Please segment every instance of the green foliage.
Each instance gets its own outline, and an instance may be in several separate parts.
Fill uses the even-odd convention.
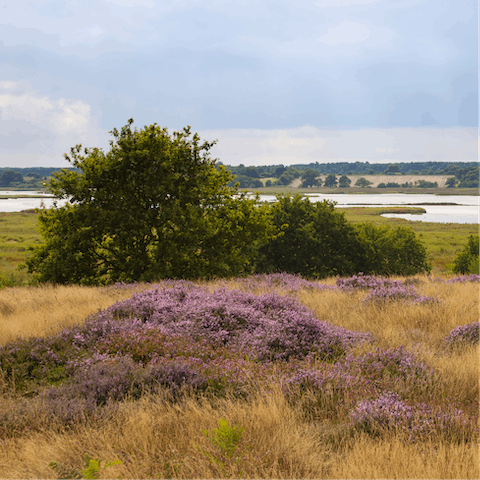
[[[223,474],[225,473],[225,465],[226,461],[231,460],[237,451],[239,442],[241,441],[242,434],[244,429],[238,425],[231,427],[227,420],[221,418],[219,421],[219,428],[215,428],[211,431],[201,430],[218,452],[212,453],[206,451],[202,451],[206,457],[219,466]],[[236,456],[235,460],[237,464],[241,461],[244,451]]]
[[[416,185],[421,188],[434,188],[438,187],[438,183],[436,182],[431,182],[421,179],[415,182]]]
[[[367,187],[373,184],[372,183],[372,182],[363,177],[361,177],[356,181],[355,186],[362,187]]]
[[[393,175],[397,173],[400,173],[400,169],[399,165],[395,164],[390,164],[384,172],[385,174],[389,175]]]
[[[303,172],[301,177],[303,181],[301,185],[302,188],[307,188],[316,186],[320,186],[322,185],[322,181],[318,176],[318,171],[312,169],[308,169]]]
[[[329,173],[331,174],[328,174],[324,182],[324,186],[327,187],[334,187],[337,185],[337,181],[336,176],[334,173]]]
[[[458,253],[454,261],[454,265],[453,270],[454,273],[469,274],[474,273],[479,274],[479,235],[470,235],[467,244],[462,251]]]
[[[257,268],[257,272],[281,272],[298,273],[308,277],[317,277],[321,278],[330,275],[346,274],[358,272],[362,263],[364,247],[358,238],[355,229],[345,219],[344,214],[334,210],[334,203],[326,201],[311,203],[308,198],[303,199],[298,195],[293,197],[280,195],[275,203],[270,206],[272,220],[276,230],[276,236],[260,247]]]
[[[339,187],[342,188],[346,188],[350,187],[351,181],[346,175],[344,175],[340,177],[339,182]]]
[[[17,183],[19,183],[23,182],[23,175],[19,172],[17,172],[11,169],[3,171],[0,175],[0,187],[9,187]]]
[[[458,187],[463,188],[474,188],[479,187],[479,168],[478,163],[476,166],[463,168],[457,168],[455,171],[455,176],[460,182]]]
[[[59,475],[59,478],[68,479],[87,479],[89,480],[98,479],[101,471],[111,466],[123,463],[119,460],[115,460],[110,462],[106,462],[104,466],[102,466],[102,460],[92,457],[88,454],[84,454],[84,467],[82,470],[75,468],[67,468],[64,464],[53,461],[49,465],[52,469],[56,470]]]
[[[255,199],[250,199],[227,185],[233,179],[223,166],[217,166],[208,153],[215,142],[201,142],[197,134],[192,135],[189,127],[170,136],[167,129],[154,124],[139,130],[131,128],[132,120],[119,131],[113,129],[108,153],[96,148],[83,150],[79,144],[65,157],[77,170],[61,170],[49,184],[49,189],[57,199],[70,199],[66,206],[43,210],[40,215],[40,231],[46,243],[36,248],[26,263],[30,272],[41,282],[91,284],[103,284],[120,281],[149,281],[161,278],[193,278],[235,275],[251,271],[257,245],[268,238],[269,226],[266,207],[257,208]]]
[[[370,223],[362,223],[357,226],[358,233],[365,247],[366,255],[364,259],[364,267],[360,270],[366,273],[372,273],[388,275],[412,275],[423,272],[430,272],[431,268],[427,261],[427,255],[426,250],[422,243],[417,239],[412,229],[404,227],[391,228],[387,226],[377,226]]]
[[[447,179],[445,185],[448,188],[454,188],[456,184],[457,181],[455,177],[451,177]]]
[[[239,188],[259,188],[263,187],[263,185],[262,181],[257,178],[252,178],[251,176],[241,175],[237,175],[228,185],[231,187],[233,187],[238,183]]]

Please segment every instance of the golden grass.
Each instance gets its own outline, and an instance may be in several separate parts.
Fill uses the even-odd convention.
[[[62,329],[81,323],[90,315],[113,304],[117,301],[131,297],[132,293],[147,288],[146,285],[139,285],[134,289],[125,289],[109,287],[63,286],[44,285],[39,287],[22,287],[0,290],[0,344],[4,344],[17,338],[44,337],[57,333]]]
[[[28,423],[39,426],[29,431],[21,429],[13,438],[4,437],[0,450],[0,478],[60,478],[60,473],[47,465],[54,460],[66,470],[82,469],[85,452],[106,461],[119,458],[123,462],[100,471],[101,478],[360,478],[368,479],[395,478],[479,478],[478,443],[448,443],[445,438],[430,438],[418,444],[407,443],[400,433],[376,438],[355,433],[331,420],[308,415],[308,402],[321,400],[305,398],[290,404],[278,389],[272,388],[270,392],[258,392],[245,400],[231,398],[215,399],[200,399],[187,396],[174,404],[158,396],[149,395],[136,402],[124,401],[111,420],[66,429],[62,424],[51,422],[49,428],[42,428],[41,412],[32,412]],[[479,348],[474,346],[453,350],[444,349],[441,339],[454,327],[478,321],[479,315],[478,283],[448,284],[429,282],[426,277],[416,276],[417,288],[423,294],[440,298],[439,304],[409,306],[401,304],[385,307],[361,304],[367,293],[344,293],[336,291],[303,290],[296,295],[320,319],[354,330],[370,331],[376,339],[375,347],[368,346],[363,349],[404,347],[434,368],[433,390],[426,392],[444,405],[446,397],[463,401],[479,399]],[[80,323],[88,316],[147,287],[141,284],[135,289],[80,287],[43,287],[8,289],[0,291],[0,343],[23,337],[52,335],[65,327]],[[227,460],[223,470],[207,456],[219,454],[201,431],[216,428],[221,417],[244,428],[239,448],[244,454],[240,460]],[[240,284],[234,281],[220,281],[207,284],[211,289],[219,287],[239,288]],[[321,399],[325,410],[336,408],[335,399],[326,397]],[[0,409],[6,409],[15,399],[5,395],[0,400]],[[335,284],[335,278],[321,283]],[[265,293],[260,287],[255,293]]]
[[[360,478],[368,479],[405,478],[478,478],[478,446],[474,444],[450,444],[442,440],[434,439],[418,444],[408,444],[399,436],[375,439],[362,435],[337,432],[337,446],[331,445],[325,440],[330,426],[305,422],[299,409],[287,403],[283,395],[275,391],[269,395],[261,394],[248,401],[224,399],[214,403],[186,398],[182,403],[173,405],[148,396],[137,402],[125,402],[113,420],[103,425],[78,426],[74,431],[63,431],[60,425],[50,431],[27,434],[18,439],[7,439],[0,451],[0,478],[55,478],[54,472],[48,465],[53,461],[63,465],[66,470],[81,469],[83,456],[86,452],[105,461],[121,458],[122,463],[102,470],[100,478]],[[202,432],[217,427],[219,418],[225,418],[232,426],[237,424],[244,427],[239,450],[244,453],[238,461],[233,458],[226,461],[223,471],[207,456],[219,454]]]

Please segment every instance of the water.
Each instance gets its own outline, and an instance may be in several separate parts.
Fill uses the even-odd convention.
[[[426,210],[426,214],[419,215],[405,214],[384,214],[385,217],[403,218],[412,221],[416,221],[440,223],[464,223],[479,224],[479,196],[440,195],[426,194],[333,194],[329,195],[307,194],[312,202],[326,200],[335,201],[339,207],[368,206],[403,206],[411,204],[417,205]],[[17,212],[29,209],[40,208],[42,203],[49,209],[53,204],[53,199],[46,194],[35,191],[28,192],[6,191],[0,191],[0,195],[39,195],[43,198],[30,198],[0,199],[0,212]],[[274,202],[277,198],[272,195],[261,195],[261,200],[267,202]],[[456,205],[426,205],[429,204],[443,204],[451,203]],[[66,201],[58,201],[59,206],[63,205]]]
[[[443,195],[423,194],[394,194],[333,194],[329,195],[307,194],[311,202],[317,202],[325,200],[335,201],[339,207],[359,207],[363,206],[367,207],[384,206],[404,206],[408,205],[417,206],[427,210],[425,214],[416,215],[408,214],[385,214],[381,216],[392,218],[402,218],[411,221],[417,221],[439,223],[464,223],[479,224],[479,196],[473,196]],[[276,200],[276,197],[272,195],[263,195],[260,199],[267,202],[272,202]],[[430,204],[450,204],[456,205],[427,205]]]
[[[25,196],[34,195],[40,198],[0,198],[0,212],[18,212],[31,209],[40,208],[42,207],[42,201],[46,208],[52,208],[54,201],[51,195],[38,191],[0,191],[0,196],[9,195],[20,195]],[[65,201],[57,201],[58,205],[62,206],[67,202]]]

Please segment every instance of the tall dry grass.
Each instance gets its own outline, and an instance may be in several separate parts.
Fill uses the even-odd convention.
[[[104,460],[121,459],[123,463],[101,470],[101,478],[354,478],[375,479],[478,478],[478,444],[451,444],[442,439],[432,438],[420,444],[408,444],[400,435],[377,439],[344,431],[336,431],[329,423],[317,424],[306,421],[300,408],[287,402],[280,392],[274,391],[269,394],[259,394],[248,401],[233,399],[221,399],[214,403],[186,397],[182,403],[172,404],[148,396],[137,402],[125,402],[109,423],[80,426],[74,430],[64,430],[61,425],[53,425],[49,431],[26,433],[19,438],[5,440],[0,451],[0,477],[13,479],[32,478],[65,478],[65,472],[81,468],[83,455],[87,453]],[[233,459],[226,462],[223,470],[207,456],[218,453],[202,432],[217,427],[219,418],[225,418],[233,425],[241,425],[244,429],[238,451],[244,452],[239,461]],[[63,465],[64,471],[58,477],[48,465],[54,460]]]
[[[89,316],[123,299],[129,298],[134,293],[149,287],[146,285],[140,284],[131,288],[44,285],[37,287],[24,287],[0,289],[0,344],[4,344],[17,338],[44,337],[57,333],[62,329],[81,323]]]
[[[479,443],[451,443],[443,437],[430,437],[419,443],[409,443],[400,432],[376,438],[357,433],[324,417],[320,420],[309,414],[309,404],[320,399],[301,398],[295,403],[289,402],[279,388],[261,391],[252,386],[254,393],[246,400],[231,398],[198,398],[187,395],[179,401],[171,402],[158,395],[146,395],[138,401],[124,401],[106,420],[89,423],[68,429],[53,420],[45,430],[41,406],[29,413],[28,428],[19,426],[15,435],[0,436],[0,478],[63,478],[75,469],[81,470],[85,453],[104,460],[121,459],[122,463],[100,471],[101,478],[397,478],[479,478]],[[376,344],[362,349],[403,347],[417,355],[436,371],[428,394],[445,405],[450,397],[465,402],[479,398],[479,356],[478,345],[446,351],[441,339],[456,326],[479,321],[478,283],[446,284],[431,282],[419,275],[415,281],[422,294],[439,297],[441,303],[411,306],[398,304],[388,306],[366,305],[362,303],[366,293],[344,293],[337,291],[302,290],[297,293],[298,298],[320,318],[349,329],[368,331],[374,334]],[[140,285],[135,289],[78,287],[55,287],[23,288],[0,291],[0,342],[4,343],[17,337],[44,336],[81,322],[85,317],[148,286]],[[243,454],[239,460],[228,460],[222,470],[211,458],[217,451],[202,431],[216,428],[221,417],[244,428],[239,448]],[[210,282],[209,287],[244,288],[238,282]],[[0,401],[0,409],[6,409],[17,400],[4,393]],[[326,410],[336,408],[335,397],[321,399]],[[63,473],[48,466],[52,460],[62,464]]]

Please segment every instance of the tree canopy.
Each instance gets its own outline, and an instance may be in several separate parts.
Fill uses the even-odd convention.
[[[276,202],[271,205],[272,220],[276,230],[276,236],[260,247],[257,269],[260,272],[282,272],[297,273],[311,277],[324,277],[330,275],[335,275],[355,273],[361,270],[364,253],[364,246],[359,239],[353,226],[348,223],[343,214],[335,211],[333,202],[325,201],[313,203],[299,195],[293,197],[289,196],[279,195]]]
[[[65,206],[41,211],[39,227],[46,243],[36,248],[26,265],[40,282],[98,284],[120,281],[147,281],[163,278],[192,278],[235,275],[251,271],[258,244],[267,238],[271,229],[266,208],[256,207],[256,199],[250,199],[228,185],[233,176],[222,166],[216,166],[208,151],[216,142],[201,142],[197,134],[192,134],[189,127],[169,135],[168,130],[155,124],[132,130],[133,118],[119,131],[113,130],[108,153],[96,148],[83,150],[81,145],[75,146],[65,158],[78,170],[62,169],[48,185],[55,198],[69,200]]]

